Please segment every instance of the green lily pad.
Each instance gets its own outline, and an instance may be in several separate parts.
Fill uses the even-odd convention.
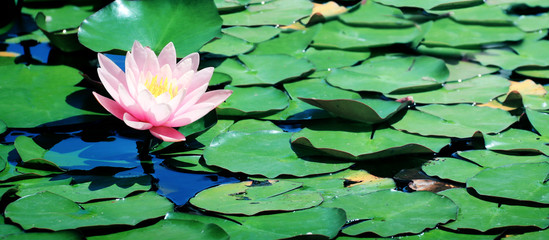
[[[507,236],[501,239],[510,240],[541,240],[545,239],[549,237],[549,230],[545,229],[547,230],[543,230],[535,232],[530,232],[522,234],[516,235]]]
[[[525,76],[539,78],[544,78],[549,79],[549,67],[521,67],[517,69],[515,69],[516,74],[517,73]]]
[[[44,186],[42,184],[30,185],[23,187],[19,187],[17,194],[22,197],[38,193],[43,191],[47,191],[67,198],[75,202],[82,203],[97,199],[116,198],[121,198],[125,197],[131,193],[138,191],[148,191],[151,187],[151,180],[149,176],[137,178],[125,178],[119,179],[99,176],[89,182],[79,183],[71,185],[61,183],[57,185],[52,183]]]
[[[467,180],[467,186],[473,188],[481,195],[508,198],[523,201],[535,202],[545,204],[549,204],[549,186],[547,183],[547,178],[549,171],[549,162],[541,162],[539,163],[531,163],[513,164],[495,168],[488,168],[480,172],[473,177]]]
[[[215,169],[210,168],[203,163],[202,158],[202,154],[198,155],[186,155],[169,157],[164,159],[163,163],[170,168],[178,170],[194,172],[203,173],[218,173],[219,171]],[[203,150],[195,150],[198,152],[203,153]]]
[[[302,101],[290,99],[289,106],[285,109],[279,112],[266,116],[262,116],[261,119],[268,120],[302,120],[321,119],[332,118],[333,116],[327,112],[323,110],[316,107],[310,105]]]
[[[453,9],[445,11],[432,11],[429,13],[444,14],[449,14],[450,18],[458,22],[463,23],[473,24],[488,25],[513,25],[513,18],[506,14],[504,9],[500,7],[491,5],[482,4],[472,7],[456,9]]]
[[[521,151],[537,153],[542,153],[549,156],[549,146],[547,146],[548,138],[540,138],[540,136],[532,132],[518,129],[510,129],[506,131],[495,135],[484,135],[484,139],[486,148],[492,150],[515,151]]]
[[[306,50],[305,54],[305,58],[314,64],[317,70],[328,70],[333,68],[337,68],[350,66],[356,63],[369,57],[371,52],[358,52],[352,51],[332,50],[328,49],[324,50],[318,50],[311,47]]]
[[[411,57],[389,56],[381,56],[367,60],[359,66],[340,69],[335,69],[328,75],[327,80],[332,85],[345,89],[356,91],[373,91],[385,93],[393,93],[407,91],[412,91],[424,88],[436,88],[442,86],[442,83],[448,78],[449,72],[443,60],[425,56]]]
[[[314,208],[284,213],[243,217],[231,216],[227,216],[230,220],[215,217],[176,212],[167,214],[167,219],[177,219],[194,220],[206,223],[212,223],[218,225],[228,233],[232,240],[238,240],[257,239],[268,240],[283,239],[295,237],[299,237],[334,238],[339,232],[341,228],[345,223],[345,213],[342,209],[336,208],[330,208],[316,207]]]
[[[175,239],[180,238],[185,235],[185,239],[194,240],[227,240],[230,238],[223,229],[214,224],[208,224],[196,221],[186,220],[166,219],[150,226],[149,226],[112,234],[97,236],[86,238],[90,240],[108,240],[131,239],[150,239],[157,238],[159,233],[161,233],[163,239]]]
[[[412,96],[414,101],[418,103],[437,103],[441,104],[464,103],[485,103],[489,102],[493,99],[508,92],[510,84],[508,80],[502,77],[491,75],[484,75],[486,76],[477,77],[467,80],[446,83],[442,88],[430,91],[402,94],[390,94],[389,96],[396,99]]]
[[[283,92],[273,87],[238,87],[228,86],[224,88],[234,91],[230,98],[218,106],[217,113],[222,116],[244,116],[265,115],[285,109],[288,105],[289,97]],[[260,102],[263,104],[256,104]]]
[[[218,72],[228,74],[232,79],[231,84],[235,86],[264,85],[273,85],[279,82],[299,77],[305,75],[313,70],[314,66],[305,59],[298,59],[291,56],[278,54],[279,55],[240,55],[239,58],[246,66],[244,66],[232,59],[227,59],[215,70]],[[280,69],[285,69],[285,71],[280,71]]]
[[[467,24],[461,24],[450,19],[444,18],[434,22],[431,28],[426,34],[423,44],[433,46],[449,46],[453,47],[468,46],[472,46],[493,43],[508,41],[517,41],[523,39],[526,34],[514,26],[491,26]]]
[[[245,40],[252,43],[259,43],[270,39],[276,36],[281,32],[280,28],[269,26],[249,27],[245,27],[240,26],[236,27],[231,27],[222,29],[223,33]]]
[[[200,50],[200,52],[207,52],[220,55],[228,56],[232,56],[245,53],[250,51],[254,48],[253,44],[239,38],[224,34],[221,38],[212,41],[204,45]]]
[[[540,58],[540,56],[533,56],[528,53],[520,54],[515,53],[507,49],[488,49],[478,54],[474,54],[474,59],[484,65],[492,65],[500,67],[504,69],[511,70],[515,69],[519,67],[528,66],[545,66],[549,65],[549,61],[545,60],[544,58]],[[546,51],[542,48],[538,50],[538,52],[543,54]],[[529,51],[533,51],[530,48]]]
[[[1,120],[0,121],[0,134],[4,133],[7,129],[7,127],[5,123]]]
[[[241,120],[230,126],[229,131],[233,131],[246,132],[250,133],[258,131],[274,131],[283,132],[283,130],[270,121],[264,121],[252,119],[243,119],[245,120]]]
[[[482,235],[478,234],[478,235],[467,233],[459,233],[441,230],[442,229],[434,229],[422,233],[418,235],[400,237],[399,240],[434,240],[445,239],[462,240],[491,240],[495,239],[498,235]]]
[[[394,6],[399,7],[411,7],[422,8],[426,10],[433,9],[447,9],[458,8],[477,5],[482,3],[482,0],[426,0],[422,1],[408,0],[374,0],[377,2],[386,5]]]
[[[312,11],[313,6],[311,2],[306,0],[274,0],[261,3],[248,5],[244,11],[222,15],[223,23],[225,25],[243,25],[247,26],[268,25],[288,25],[300,19],[309,15]]]
[[[190,53],[198,51],[204,44],[220,34],[222,20],[213,1],[199,2],[190,0],[180,1],[171,0],[158,2],[144,1],[132,1],[114,2],[101,9],[86,19],[79,28],[78,37],[83,45],[97,52],[116,50],[128,51],[136,40],[144,46],[148,46],[158,54],[169,42],[173,42],[177,52],[177,57],[183,57]]]
[[[312,98],[299,98],[300,100],[323,109],[339,117],[369,124],[374,124],[383,122],[395,115],[398,112],[408,106],[408,102],[387,101],[376,99],[338,99],[328,100]]]
[[[92,120],[97,120],[100,114],[77,108],[96,103],[89,93],[85,95],[81,94],[85,91],[82,87],[74,87],[82,78],[77,69],[71,68],[66,66],[12,65],[2,65],[0,69],[1,74],[0,79],[0,88],[4,92],[0,96],[0,111],[3,112],[1,119],[9,128],[31,128],[41,126],[55,126],[80,123]]]
[[[339,121],[341,122],[328,122],[320,124],[311,125],[292,136],[292,144],[314,150],[317,154],[321,154],[353,160],[369,160],[400,155],[428,153],[438,152],[443,147],[449,143],[449,139],[443,138],[432,138],[419,136],[398,131],[390,128],[378,129],[373,132],[372,126],[364,124]]]
[[[471,137],[475,132],[480,131],[484,133],[498,133],[504,130],[517,121],[517,118],[511,115],[506,111],[495,108],[471,106],[467,104],[449,105],[443,105],[434,104],[416,108],[420,111],[408,111],[402,120],[392,125],[395,128],[401,130],[426,136],[440,136],[464,138]]]
[[[540,208],[521,206],[509,205],[485,201],[479,199],[472,196],[467,193],[466,189],[462,188],[455,188],[439,192],[439,194],[446,196],[452,200],[459,208],[457,219],[442,226],[453,230],[468,229],[474,229],[483,232],[493,229],[509,227],[527,227],[536,226],[543,229],[549,227],[549,219],[546,218],[549,213],[549,208]]]
[[[477,47],[461,47],[463,48],[455,47],[433,46],[419,45],[417,49],[419,53],[428,55],[436,57],[449,58],[461,59],[481,52],[482,50]]]
[[[327,162],[320,159],[305,159],[298,156],[291,148],[290,141],[291,133],[264,131],[250,133],[240,132],[229,132],[218,135],[213,141],[210,146],[205,149],[204,156],[207,164],[223,168],[233,172],[241,172],[251,175],[261,175],[266,177],[273,178],[281,175],[304,176],[323,173],[335,172],[349,167],[353,163],[331,162]],[[228,162],[227,159],[233,159]]]
[[[476,150],[472,151],[458,151],[457,154],[462,157],[479,165],[486,168],[494,168],[506,165],[518,163],[537,163],[547,161],[549,160],[546,156],[542,155],[535,155],[531,156],[525,155],[509,155],[493,151],[487,150]]]
[[[524,107],[535,110],[545,110],[549,109],[549,94],[545,94],[544,96],[530,95],[526,95],[522,96],[523,104],[524,102]]]
[[[27,232],[15,234],[9,234],[1,238],[3,239],[8,240],[56,240],[60,239],[69,240],[78,240],[83,239],[82,234],[77,231],[59,231],[55,232]],[[14,226],[12,225],[6,225],[9,226]]]
[[[284,88],[288,93],[292,99],[305,98],[332,99],[359,99],[360,95],[353,91],[344,90],[339,88],[334,87],[328,84],[325,80],[321,79],[307,79],[283,84]]]
[[[529,15],[522,15],[517,18],[514,22],[517,27],[526,32],[531,32],[543,29],[548,29],[549,27],[547,23],[548,21],[549,23],[549,13],[541,13],[543,14]]]
[[[367,1],[366,3],[359,5],[358,9],[349,12],[341,15],[339,17],[342,21],[348,24],[355,25],[373,26],[384,27],[409,27],[414,25],[415,23],[412,21],[405,19],[403,12],[400,9],[379,4],[373,1]]]
[[[312,192],[299,190],[302,185],[294,182],[279,180],[268,180],[260,182],[248,181],[238,183],[226,184],[204,190],[200,192],[194,197],[190,199],[190,203],[195,206],[206,210],[226,214],[235,214],[254,215],[261,212],[270,211],[292,211],[310,208],[321,204],[323,200],[320,194]]]
[[[458,210],[456,205],[448,198],[429,192],[419,192],[407,193],[389,190],[382,190],[362,195],[346,195],[333,200],[328,206],[336,206],[344,209],[347,214],[347,220],[360,221],[347,227],[342,230],[343,233],[353,236],[368,232],[372,232],[384,237],[392,236],[403,233],[419,233],[428,228],[432,228],[441,223],[445,223],[456,218]],[[410,219],[421,219],[421,221],[410,221]]]
[[[377,177],[363,170],[352,170],[348,169],[340,172],[327,175],[317,176],[305,178],[293,179],[289,179],[289,181],[303,184],[304,191],[310,191],[320,193],[323,198],[323,204],[330,202],[342,196],[349,195],[360,195],[386,189],[393,189],[396,187],[393,179]]]
[[[446,62],[446,65],[449,70],[450,75],[446,81],[459,81],[481,76],[483,75],[492,73],[497,71],[499,69],[495,67],[488,67],[480,65],[475,63],[464,61],[456,61],[454,62]]]
[[[282,33],[276,38],[258,44],[257,46],[251,54],[261,55],[284,54],[291,55],[297,57],[301,57],[306,49],[307,49],[313,38],[318,33],[322,26],[320,25],[316,25],[311,27],[304,30],[299,30],[292,32],[286,33]]]
[[[68,199],[53,193],[47,192],[41,192],[36,194],[21,198],[11,203],[6,207],[5,216],[21,226],[26,230],[36,228],[42,229],[59,230],[71,229],[94,226],[102,226],[115,224],[126,225],[135,225],[145,220],[160,217],[173,210],[173,204],[165,198],[160,196],[153,192],[149,192],[126,198],[119,199],[115,201],[105,201],[82,204],[78,204]]]
[[[458,182],[465,183],[468,178],[472,177],[482,170],[483,168],[473,163],[459,159],[453,158],[437,158],[434,160],[432,160],[426,163],[422,166],[422,170],[429,176],[436,176],[443,179],[447,179]]]
[[[348,25],[336,20],[325,23],[322,28],[314,38],[312,46],[322,48],[336,48],[340,49],[353,50],[390,45],[396,43],[408,43],[412,41],[422,33],[421,25],[417,27],[416,26],[405,28],[384,28],[362,27],[357,27]]]
[[[78,28],[82,21],[93,13],[93,6],[86,6],[66,5],[61,7],[55,8],[23,8],[22,12],[31,15],[34,19],[40,12],[46,16],[48,20],[44,26],[44,30],[48,32],[53,32],[62,30],[67,29],[73,29]]]
[[[549,120],[549,114],[541,112],[540,112],[526,108],[526,110],[525,111],[527,115],[529,120],[533,126],[540,134],[541,135],[545,137],[549,137],[549,127],[547,124]]]

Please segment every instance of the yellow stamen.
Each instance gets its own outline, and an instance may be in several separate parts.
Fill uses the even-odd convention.
[[[172,99],[176,96],[178,91],[178,87],[173,85],[172,84],[167,78],[162,78],[159,82],[158,80],[158,76],[155,76],[145,82],[145,87],[156,97],[157,97],[164,93],[168,92],[170,96]]]

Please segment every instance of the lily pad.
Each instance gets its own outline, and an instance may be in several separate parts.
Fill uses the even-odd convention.
[[[432,160],[426,163],[422,166],[422,170],[429,176],[436,176],[443,179],[447,179],[458,182],[465,183],[468,178],[472,177],[482,170],[484,168],[468,161],[463,160],[454,158],[437,158],[434,160]]]
[[[371,160],[386,157],[401,155],[428,153],[438,152],[443,147],[449,143],[449,139],[443,138],[433,138],[425,137],[404,133],[390,128],[376,129],[374,133],[372,126],[364,124],[348,122],[328,122],[320,124],[310,125],[292,136],[292,144],[315,150],[316,154],[326,155],[354,160]]]
[[[347,227],[342,230],[343,233],[353,236],[368,232],[372,232],[384,237],[392,236],[403,233],[418,233],[428,228],[432,228],[441,223],[445,223],[456,218],[458,210],[456,205],[448,198],[429,192],[424,191],[420,192],[407,193],[389,190],[381,190],[379,191],[362,195],[346,195],[333,200],[328,206],[337,206],[344,209],[347,214],[347,220],[360,221]],[[409,221],[416,218],[422,221]]]
[[[507,49],[488,49],[480,53],[474,54],[474,60],[475,60],[486,66],[491,65],[500,67],[507,70],[511,70],[515,69],[519,67],[528,66],[547,66],[549,62],[542,58],[535,58],[531,56],[525,55],[521,55],[513,52]],[[541,52],[544,52],[544,50],[537,50]]]
[[[281,32],[280,28],[276,28],[271,26],[247,27],[237,26],[239,27],[231,27],[222,29],[223,33],[245,40],[252,43],[259,43],[270,39],[276,36]]]
[[[450,75],[446,81],[460,81],[472,78],[495,72],[499,69],[495,67],[488,67],[480,65],[475,63],[464,61],[456,61],[454,62],[446,62],[446,65],[449,70]]]
[[[0,95],[0,111],[3,112],[1,119],[9,128],[31,128],[41,126],[55,126],[79,123],[97,119],[101,114],[79,108],[91,104],[96,104],[89,93],[83,95],[83,88],[74,86],[83,78],[76,69],[65,66],[13,65],[1,65],[0,72],[5,73],[0,75],[0,87],[4,93]]]
[[[517,27],[526,32],[531,32],[543,29],[548,29],[549,27],[547,23],[548,21],[549,23],[549,14],[547,13],[542,13],[544,14],[528,15],[522,15],[517,18],[514,22]]]
[[[230,238],[223,229],[214,224],[208,224],[196,221],[187,220],[165,219],[153,225],[145,227],[117,233],[105,235],[89,237],[90,240],[107,240],[130,239],[152,239],[158,237],[158,233],[162,233],[162,238],[167,239],[175,239],[185,235],[185,239],[194,240],[227,240]]]
[[[283,84],[284,88],[288,93],[292,99],[305,98],[332,99],[359,99],[360,95],[353,91],[343,90],[339,88],[329,85],[325,80],[316,78],[317,79],[309,79],[292,82]]]
[[[471,137],[475,132],[480,131],[484,133],[498,133],[504,130],[517,121],[517,118],[511,115],[506,111],[500,109],[483,107],[472,106],[467,104],[449,105],[437,105],[433,104],[416,108],[420,111],[408,111],[403,119],[392,125],[395,128],[401,130],[426,136],[440,136],[464,138]]]
[[[78,28],[82,21],[93,13],[93,6],[86,6],[66,5],[61,7],[55,8],[24,8],[22,12],[30,14],[34,19],[40,12],[46,16],[48,20],[46,23],[44,30],[48,32],[54,32],[66,29],[73,29]]]
[[[345,223],[345,213],[342,209],[336,208],[330,208],[316,207],[314,208],[284,213],[253,216],[244,217],[228,216],[231,220],[201,215],[195,215],[177,212],[168,214],[167,219],[180,219],[200,221],[206,223],[212,223],[220,226],[229,234],[232,240],[260,239],[267,240],[283,239],[304,236],[302,237],[334,238],[339,232],[341,228]]]
[[[311,2],[307,0],[274,0],[261,3],[248,5],[245,10],[239,12],[226,14],[222,15],[223,23],[225,25],[243,25],[247,26],[270,25],[289,25],[296,21],[309,15],[313,6]]]
[[[549,114],[541,112],[540,112],[526,108],[525,112],[526,112],[527,115],[529,120],[533,126],[542,136],[549,137],[549,127],[547,123],[549,122]]]
[[[420,103],[437,103],[441,104],[464,103],[486,103],[495,98],[508,92],[510,84],[508,80],[502,77],[491,75],[484,75],[486,76],[476,77],[468,80],[446,83],[442,88],[430,91],[402,94],[391,94],[390,97],[397,99],[405,97],[412,96],[415,102]]]
[[[504,9],[498,6],[489,5],[482,4],[473,7],[454,9],[443,11],[431,11],[431,13],[444,14],[448,14],[454,20],[461,23],[475,24],[486,25],[513,25],[513,18],[506,14]]]
[[[453,230],[466,229],[474,229],[483,232],[493,229],[508,227],[527,227],[536,226],[543,229],[549,227],[549,219],[546,218],[549,213],[549,208],[540,208],[521,206],[509,205],[485,201],[479,199],[472,196],[467,193],[466,189],[460,188],[456,188],[439,192],[440,195],[448,196],[459,208],[457,219],[442,226]]]
[[[506,131],[495,135],[484,135],[485,145],[487,149],[493,150],[533,152],[534,153],[542,153],[549,156],[549,146],[547,146],[548,138],[540,138],[540,136],[532,132],[518,129],[510,129]]]
[[[340,69],[335,69],[328,75],[327,80],[332,85],[345,89],[356,91],[374,91],[384,93],[393,93],[409,91],[417,91],[417,89],[432,88],[441,87],[443,82],[448,78],[449,72],[443,60],[425,56],[411,57],[389,56],[380,56],[367,60],[359,66]]]
[[[250,133],[240,132],[228,132],[217,136],[213,141],[210,146],[205,149],[204,156],[207,164],[223,168],[233,172],[241,172],[251,175],[261,175],[266,177],[273,178],[281,175],[304,176],[315,174],[334,172],[344,169],[352,165],[352,163],[337,162],[333,161],[329,162],[321,159],[305,159],[298,156],[291,148],[290,141],[291,133],[264,131]],[[233,159],[228,162],[227,159]]]
[[[224,34],[221,38],[212,41],[203,46],[200,50],[200,52],[207,52],[220,55],[228,56],[232,56],[245,53],[250,51],[254,48],[253,44],[239,38]]]
[[[458,8],[477,5],[482,3],[482,0],[428,0],[424,1],[406,0],[374,0],[377,2],[386,5],[394,6],[399,7],[411,7],[422,8],[426,10],[433,9],[445,9]]]
[[[292,211],[314,207],[321,204],[323,200],[320,194],[312,192],[300,190],[301,184],[288,181],[278,180],[268,180],[260,182],[248,181],[222,185],[199,192],[196,196],[190,199],[190,203],[195,206],[207,210],[227,214],[235,214],[254,215],[261,212],[270,211]]]
[[[518,163],[537,163],[546,161],[549,161],[549,157],[542,155],[535,155],[531,156],[525,155],[509,155],[493,151],[487,150],[473,150],[469,151],[461,151],[457,152],[458,155],[483,167],[490,168],[494,168],[506,165]]]
[[[320,25],[316,25],[311,27],[304,30],[299,30],[287,33],[282,33],[276,38],[258,44],[257,46],[251,54],[261,55],[284,54],[291,55],[297,57],[302,56],[304,52],[307,48],[322,26]]]
[[[97,52],[116,50],[128,51],[136,40],[145,46],[149,46],[154,51],[158,53],[168,42],[173,42],[177,52],[177,57],[183,58],[190,53],[198,51],[204,44],[220,34],[222,20],[213,1],[201,2],[190,0],[179,1],[172,0],[159,2],[143,1],[116,1],[101,9],[86,19],[79,28],[78,38],[83,45]]]
[[[533,163],[513,164],[495,168],[489,168],[482,171],[473,177],[467,180],[467,186],[475,189],[481,195],[508,198],[523,201],[535,202],[545,204],[549,204],[549,186],[547,183],[547,176],[549,172],[549,162],[541,162],[539,163]]]
[[[94,226],[102,226],[115,224],[128,225],[135,225],[144,220],[160,217],[173,210],[173,204],[165,198],[160,196],[153,192],[149,192],[126,198],[119,199],[115,201],[106,201],[82,204],[78,204],[68,199],[53,193],[47,192],[41,192],[36,194],[21,198],[11,203],[6,207],[5,216],[21,226],[26,230],[36,228],[42,229],[59,230],[71,229]],[[28,210],[33,208],[33,212]],[[140,211],[135,211],[135,209],[140,209]]]
[[[305,58],[314,64],[317,70],[329,70],[333,68],[337,68],[350,66],[356,63],[369,57],[371,52],[366,51],[364,52],[333,50],[328,49],[324,50],[318,50],[314,48],[308,48],[305,53]]]
[[[478,234],[478,235],[467,233],[459,233],[441,230],[442,229],[434,229],[422,233],[418,235],[400,237],[399,240],[437,240],[442,239],[465,240],[491,240],[495,239],[498,235],[484,235]]]
[[[230,98],[218,106],[217,111],[218,115],[233,116],[244,116],[265,115],[285,109],[288,105],[289,97],[283,92],[273,87],[238,87],[228,86],[224,88],[234,91]],[[259,102],[263,104],[256,104]]]
[[[421,25],[417,27],[399,28],[384,28],[362,27],[358,27],[347,25],[339,21],[334,20],[324,24],[318,34],[314,37],[312,46],[322,48],[334,48],[350,50],[364,49],[372,47],[387,46],[396,43],[408,43],[412,41],[422,33]]]
[[[397,8],[391,7],[377,3],[374,1],[367,1],[367,2],[358,6],[358,9],[339,16],[342,21],[348,24],[357,25],[371,26],[386,27],[409,27],[414,25],[415,23],[412,21],[405,19],[403,12]]]
[[[73,231],[67,230],[68,231],[46,232],[24,232],[13,234],[8,234],[1,239],[12,240],[55,240],[59,239],[70,240],[79,240],[83,238],[82,234],[77,231]],[[8,226],[15,226],[11,225],[5,225]]]
[[[283,132],[283,130],[270,121],[264,121],[252,119],[243,119],[245,120],[241,120],[230,126],[229,131],[235,131],[246,132],[250,133],[258,131],[274,131]]]
[[[305,59],[298,59],[288,55],[277,54],[279,55],[240,55],[239,58],[248,68],[252,72],[262,81],[253,83],[243,82],[238,79],[233,78],[232,85],[238,85],[265,84],[271,85],[286,80],[299,77],[313,70],[314,66],[310,62]],[[284,69],[284,71],[280,71],[280,69]]]
[[[461,24],[450,19],[444,18],[434,22],[430,30],[426,34],[423,44],[433,46],[448,46],[455,47],[472,46],[493,43],[508,41],[517,41],[523,39],[525,35],[525,33],[519,29],[513,26],[492,26],[468,24]]]
[[[338,99],[328,100],[312,98],[299,98],[300,100],[323,109],[339,117],[355,121],[371,124],[381,123],[381,122],[385,121],[393,116],[408,105],[408,102],[387,101],[376,99]]]

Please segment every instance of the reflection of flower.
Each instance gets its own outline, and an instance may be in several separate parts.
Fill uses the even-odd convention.
[[[131,127],[140,130],[148,130],[156,137],[165,141],[175,142],[185,140],[185,136],[173,128],[189,124],[199,119],[215,108],[229,97],[233,91],[227,90],[218,90],[206,92],[211,77],[214,69],[210,67],[197,71],[199,60],[199,53],[191,53],[176,64],[176,52],[173,43],[167,44],[158,56],[149,48],[145,48],[136,40],[131,51],[127,53],[125,63],[126,72],[125,73],[109,59],[102,54],[98,54],[99,65],[98,74],[104,86],[115,101],[102,96],[94,92],[94,96],[104,108]]]

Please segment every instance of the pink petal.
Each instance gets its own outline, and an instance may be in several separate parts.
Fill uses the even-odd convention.
[[[144,47],[136,40],[133,45],[130,53],[127,54],[126,63],[127,66],[127,60],[128,62],[130,57],[131,58],[135,64],[137,68],[137,69],[141,70],[144,69],[145,63],[147,58],[147,54]],[[128,57],[129,54],[129,59]]]
[[[155,126],[160,126],[164,124],[171,116],[172,115],[172,111],[170,107],[166,104],[159,104],[154,106],[153,106],[150,111],[149,119],[151,123]]]
[[[155,104],[155,100],[153,95],[146,89],[139,91],[138,95],[136,100],[137,100],[138,105],[140,106],[143,111],[147,113],[150,112],[151,107]]]
[[[177,60],[176,57],[176,50],[173,43],[171,42],[164,47],[158,57],[158,61],[160,66],[163,67],[164,65],[168,65],[171,69],[175,69]]]
[[[156,55],[149,47],[145,48],[146,54],[145,64],[142,70],[141,71],[145,73],[146,73],[150,72],[153,76],[158,74],[160,66],[159,65],[158,59]]]
[[[214,91],[206,92],[199,100],[195,105],[191,106],[188,110],[181,114],[176,115],[172,120],[165,124],[166,126],[175,127],[180,127],[195,121],[199,119],[215,108],[224,101],[232,94],[232,90],[216,90]]]
[[[154,126],[150,123],[140,121],[128,113],[124,113],[123,117],[123,121],[130,127],[139,130],[147,130],[153,127]]]
[[[123,71],[111,60],[102,54],[98,52],[98,59],[101,70],[102,69],[106,71],[116,79],[120,82],[122,82],[123,83],[125,79],[125,75]]]
[[[193,105],[197,103],[198,101],[206,91],[208,86],[209,85],[205,84],[203,86],[199,88],[194,90],[194,91],[187,94],[184,98],[182,102],[182,105],[178,106],[175,111],[175,115],[178,115],[183,113],[189,108]]]
[[[122,85],[122,83],[108,72],[102,69],[103,68],[99,68],[97,69],[98,75],[104,87],[110,95],[115,101],[119,101],[119,95],[117,89],[118,89],[118,85]]]
[[[120,85],[119,87],[120,101],[119,100],[120,105],[126,109],[126,111],[136,118],[139,119],[145,120],[146,116],[145,112],[142,108],[135,100],[127,91],[124,87]]]
[[[159,127],[154,127],[150,129],[149,130],[153,136],[154,136],[164,141],[171,142],[176,142],[183,141],[185,140],[185,136],[181,133],[175,129],[170,127],[158,126]]]
[[[93,92],[93,94],[99,103],[108,111],[116,117],[120,119],[122,119],[124,114],[126,111],[120,104],[108,98],[104,97],[100,95],[95,92]]]
[[[214,71],[214,67],[207,67],[195,73],[193,80],[187,89],[188,92],[192,92],[196,89],[205,84],[208,84],[212,76]]]
[[[174,76],[178,78],[185,73],[191,70],[195,71],[196,72],[198,68],[200,60],[200,58],[199,54],[195,52],[188,55],[178,62],[176,67],[174,70]]]

